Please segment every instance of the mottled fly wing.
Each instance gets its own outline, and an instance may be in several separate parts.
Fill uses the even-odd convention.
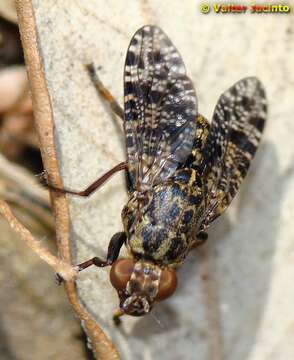
[[[179,163],[184,162],[191,152],[195,135],[197,108],[196,95],[191,81],[186,75],[186,71],[182,58],[172,43],[161,29],[155,26],[145,26],[136,32],[131,41],[126,56],[124,79],[124,91],[125,119],[124,123],[130,180],[133,188],[140,191],[165,180],[173,174]]]
[[[254,77],[250,77],[241,80],[225,92],[220,98],[215,109],[209,135],[204,149],[202,169],[202,176],[204,177],[206,186],[206,209],[202,225],[203,230],[226,209],[236,194],[242,181],[246,175],[251,161],[254,156],[260,141],[266,118],[267,110],[265,91],[260,81]]]

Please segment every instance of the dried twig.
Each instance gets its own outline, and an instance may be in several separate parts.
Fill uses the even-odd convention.
[[[40,241],[36,240],[29,230],[22,225],[16,218],[8,205],[4,200],[0,200],[0,212],[6,219],[10,225],[12,229],[16,231],[26,243],[36,254],[50,266],[53,268],[56,273],[60,274],[61,277],[66,280],[69,281],[73,279],[77,276],[78,272],[74,267],[55,256],[45,247],[41,243]]]
[[[31,0],[16,0],[16,6],[18,15],[20,30],[28,72],[32,95],[33,105],[34,109],[35,123],[40,142],[42,159],[50,181],[55,186],[62,186],[62,182],[59,170],[56,151],[54,145],[53,116],[52,107],[48,91],[42,62],[38,44],[38,38],[34,10]],[[65,286],[69,300],[77,315],[80,319],[90,339],[92,348],[97,358],[101,360],[117,360],[120,358],[117,350],[108,337],[97,323],[81,304],[78,298],[74,282],[66,282]],[[68,205],[65,196],[56,196],[52,193],[53,205],[56,221],[56,233],[58,249],[61,256],[69,262],[71,258],[70,243],[70,227]]]
[[[48,191],[37,181],[37,178],[24,168],[8,160],[0,154],[0,198],[6,201],[10,206],[15,205],[23,209],[40,223],[50,230],[54,230],[54,221],[51,209]]]

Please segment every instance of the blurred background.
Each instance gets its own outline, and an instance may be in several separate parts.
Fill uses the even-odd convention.
[[[22,241],[1,216],[0,219],[0,335],[0,360],[53,359],[93,359],[86,345],[86,339],[80,326],[68,304],[63,287],[56,286],[52,270],[37,257]],[[37,136],[33,126],[34,119],[32,105],[18,28],[14,2],[1,0],[0,5],[0,191],[1,198],[7,200],[18,218],[29,230],[56,254],[54,223],[51,211],[48,191],[42,186],[38,175],[43,171]]]

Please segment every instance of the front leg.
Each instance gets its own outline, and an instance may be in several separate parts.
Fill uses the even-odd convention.
[[[126,242],[126,233],[124,232],[119,232],[115,234],[114,234],[111,239],[109,243],[107,255],[106,260],[102,260],[101,258],[97,257],[92,258],[84,262],[79,264],[76,266],[79,272],[93,265],[94,265],[98,267],[103,267],[112,265],[114,261],[118,258],[122,245]],[[65,280],[57,273],[56,276],[56,280],[59,285]]]
[[[78,265],[77,266],[79,271],[81,271],[88,267],[92,265],[94,265],[98,267],[103,267],[107,266],[112,265],[114,261],[118,258],[120,250],[122,246],[126,241],[126,233],[124,232],[119,232],[115,234],[114,234],[111,239],[109,244],[108,249],[106,260],[103,260],[98,257],[95,257],[84,262]]]

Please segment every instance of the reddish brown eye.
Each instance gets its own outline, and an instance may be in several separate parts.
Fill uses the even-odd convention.
[[[159,289],[156,298],[156,300],[163,300],[169,297],[175,292],[177,285],[177,276],[175,270],[171,269],[166,269],[162,271],[159,284]]]
[[[116,290],[124,290],[130,278],[134,268],[134,264],[133,260],[129,259],[120,259],[115,261],[112,265],[110,273],[110,280],[113,286]]]

